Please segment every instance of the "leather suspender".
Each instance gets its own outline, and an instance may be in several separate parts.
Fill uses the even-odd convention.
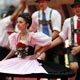
[[[72,40],[71,45],[68,49],[68,53],[67,51],[68,54],[69,62],[73,62],[77,61],[77,55],[72,55],[71,51],[72,49],[73,46],[74,48],[74,32],[75,28],[74,30],[74,24],[73,17],[71,17],[71,38]]]
[[[74,24],[73,17],[71,17],[71,34],[72,44],[74,47],[74,33],[79,34],[80,34],[80,29],[74,29]]]
[[[74,44],[74,24],[73,17],[71,17],[71,38],[72,40],[71,45],[73,48]]]
[[[53,32],[52,26],[51,23],[51,19],[52,9],[50,12],[50,23],[49,23],[51,31]]]
[[[53,33],[52,25],[51,24],[51,20],[52,8],[50,12],[49,20],[47,21],[40,20],[40,10],[38,14],[38,18],[39,26],[41,25],[39,24],[49,24],[51,30]]]

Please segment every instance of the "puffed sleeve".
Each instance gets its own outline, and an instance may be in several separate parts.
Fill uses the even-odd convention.
[[[9,41],[10,47],[12,50],[16,50],[16,40],[17,42],[16,37],[16,33],[13,33],[8,37]]]
[[[41,32],[37,32],[32,34],[28,43],[30,43],[30,45],[35,46],[35,45],[42,46],[46,46],[51,44],[52,40],[52,38],[48,36]]]

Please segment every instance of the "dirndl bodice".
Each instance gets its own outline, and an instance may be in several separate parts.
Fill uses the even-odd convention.
[[[29,55],[33,55],[34,54],[34,50],[35,48],[31,46],[26,45],[20,42],[17,44],[17,49],[16,47],[17,51],[16,49],[16,55],[19,57],[24,58]]]

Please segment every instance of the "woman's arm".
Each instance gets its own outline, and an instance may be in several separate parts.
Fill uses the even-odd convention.
[[[20,14],[22,14],[26,6],[26,1],[28,0],[20,0],[20,5],[19,6],[11,16],[11,21],[15,21],[16,17]]]

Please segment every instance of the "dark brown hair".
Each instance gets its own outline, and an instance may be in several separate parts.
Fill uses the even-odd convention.
[[[28,29],[30,27],[32,23],[32,19],[30,14],[28,13],[24,13],[22,14],[21,14],[17,17],[21,17],[29,24]]]

